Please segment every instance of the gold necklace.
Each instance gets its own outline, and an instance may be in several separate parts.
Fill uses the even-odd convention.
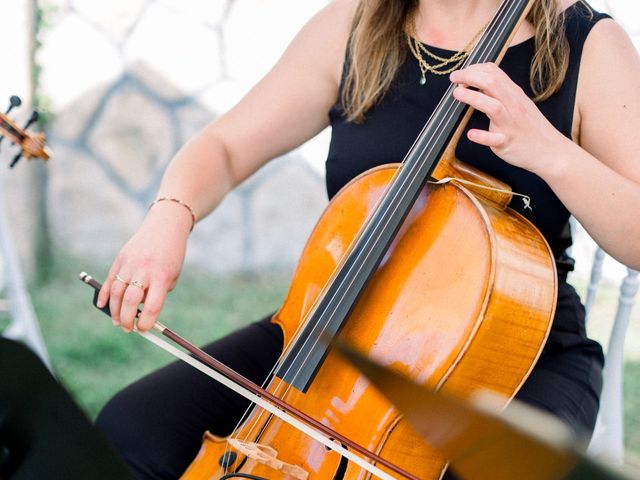
[[[407,38],[410,50],[418,62],[422,75],[420,81],[421,86],[426,84],[426,74],[429,72],[438,75],[447,75],[460,67],[464,62],[478,39],[488,26],[490,21],[485,24],[468,43],[462,50],[454,53],[451,57],[447,58],[441,57],[428,50],[426,46],[416,38],[415,27],[415,21],[412,19],[409,23],[409,27],[407,30]],[[429,57],[439,63],[431,65],[423,58],[422,53],[424,53]],[[453,65],[447,68],[451,63]]]

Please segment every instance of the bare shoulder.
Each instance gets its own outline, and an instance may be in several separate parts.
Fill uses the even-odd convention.
[[[619,24],[611,19],[603,19],[596,24],[589,34],[584,44],[581,62],[578,89],[580,107],[590,102],[604,101],[617,103],[616,98],[620,101],[631,96],[637,96],[637,89],[640,85],[640,57],[629,36]]]
[[[607,54],[611,55],[613,53],[636,57],[638,56],[635,48],[629,36],[618,22],[612,19],[606,18],[596,23],[586,40],[584,49],[587,54]]]
[[[307,50],[311,58],[316,58],[316,65],[322,65],[327,67],[327,71],[337,83],[339,83],[350,30],[358,0],[334,0],[312,17],[299,34],[292,44],[293,48]]]
[[[593,27],[586,40],[584,47],[585,53],[589,54],[590,52],[595,53],[608,51],[610,55],[612,53],[611,49],[614,49],[615,53],[632,53],[637,56],[636,50],[629,36],[619,23],[610,18],[606,18],[597,22]]]
[[[326,39],[332,41],[346,41],[358,1],[356,0],[333,0],[312,17],[303,30],[324,34]]]
[[[561,12],[564,11],[576,3],[581,0],[558,0],[557,3],[558,7]]]
[[[579,117],[579,135],[580,143],[595,156],[629,178],[639,181],[640,175],[636,162],[631,160],[640,149],[640,138],[636,135],[640,125],[640,57],[629,36],[618,23],[610,19],[603,19],[593,27],[585,42],[581,60],[576,103]]]
[[[349,25],[352,19],[359,1],[360,0],[332,0],[321,12],[331,17],[333,21],[337,21],[342,23],[345,25]]]
[[[285,153],[311,138],[328,125],[330,107],[336,102],[350,27],[357,2],[353,0],[337,0],[330,3],[317,13],[303,26],[274,66],[233,108],[217,119],[207,129],[208,134],[224,144],[234,169],[234,177],[238,182],[247,177],[269,160]]]

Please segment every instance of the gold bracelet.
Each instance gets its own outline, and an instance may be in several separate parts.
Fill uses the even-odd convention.
[[[163,201],[170,201],[178,204],[183,206],[188,209],[192,219],[192,223],[190,231],[192,231],[195,225],[196,221],[196,216],[194,211],[192,207],[186,203],[179,199],[172,197],[159,197],[150,204],[149,209],[150,209],[156,204]]]

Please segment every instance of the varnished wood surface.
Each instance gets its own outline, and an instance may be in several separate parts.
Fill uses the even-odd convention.
[[[466,183],[462,185],[476,196],[493,203],[500,208],[506,208],[513,198],[511,187],[503,182],[500,181],[463,162],[456,160],[453,164],[449,164],[446,168],[442,167],[438,167],[437,175],[436,179],[441,180],[446,177],[465,180],[473,184]]]
[[[19,146],[22,151],[23,156],[27,159],[36,158],[40,158],[45,161],[50,158],[51,152],[45,144],[45,135],[41,133],[30,134],[21,128],[10,118],[5,114],[0,111],[0,136],[3,135],[7,136],[9,141]]]
[[[540,233],[524,219],[493,201],[477,200],[467,189],[453,185],[429,186],[423,192],[340,335],[341,340],[420,384],[433,386],[463,398],[480,388],[491,389],[509,398],[517,391],[540,353],[553,316],[556,294],[556,278],[551,254]],[[330,353],[306,395],[274,380],[268,389],[346,436],[422,478],[438,479],[445,464],[440,456],[422,442],[385,398],[357,371],[336,354]],[[342,190],[328,206],[305,247],[285,303],[273,319],[283,328],[287,345],[344,256],[356,234],[376,204],[397,167],[387,165],[361,175]],[[312,480],[332,479],[342,459],[280,421],[257,410],[236,435],[239,439],[260,442],[276,449],[284,461],[307,469]],[[201,455],[212,466],[224,452],[224,442],[206,440]],[[287,478],[249,460],[240,471],[276,480]],[[349,463],[344,479],[369,479],[369,474]],[[203,476],[195,462],[182,479],[220,478],[216,475]]]
[[[343,345],[338,345],[339,349],[366,374],[369,379],[397,405],[403,416],[422,437],[447,455],[454,471],[464,479],[474,480],[556,480],[565,477],[580,461],[579,446],[585,446],[584,440],[577,437],[560,420],[526,406],[510,404],[505,415],[499,415],[501,400],[494,398],[474,398],[467,402],[431,389],[419,386],[407,379],[374,363]]]

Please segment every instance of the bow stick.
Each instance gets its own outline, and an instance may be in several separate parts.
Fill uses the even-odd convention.
[[[382,480],[395,480],[395,478],[347,449],[344,445],[409,480],[419,480],[419,478],[397,466],[347,438],[280,399],[209,355],[157,321],[153,327],[159,333],[190,353],[192,357],[150,332],[141,332],[134,328],[134,331],[147,340],[202,372],[284,421],[321,443],[331,450],[335,451]],[[79,279],[94,288],[94,306],[110,317],[109,305],[99,309],[96,303],[102,285],[86,273],[82,272]],[[138,309],[138,315],[142,312]]]

